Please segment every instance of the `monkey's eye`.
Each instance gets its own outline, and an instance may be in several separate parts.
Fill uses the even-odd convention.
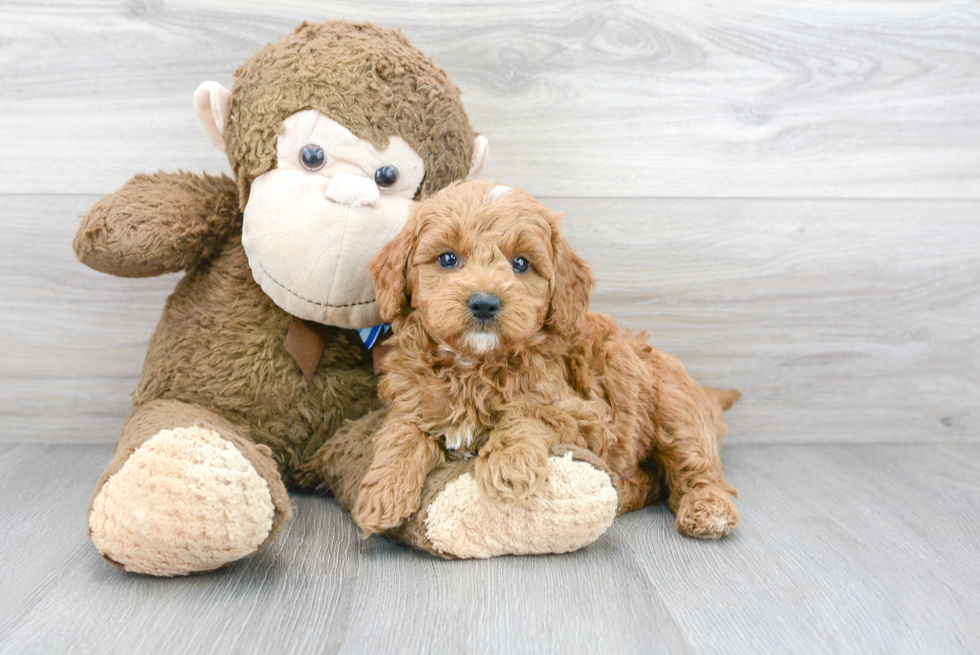
[[[441,267],[447,269],[454,268],[458,263],[458,258],[456,254],[452,252],[446,252],[438,257],[438,261]]]
[[[511,263],[514,271],[518,273],[525,273],[529,270],[530,266],[530,262],[523,257],[519,256],[513,259]]]
[[[398,172],[397,167],[386,165],[377,169],[374,174],[374,180],[378,186],[386,188],[394,185],[398,178]]]
[[[300,159],[303,166],[309,170],[314,171],[321,169],[326,164],[326,155],[323,149],[319,146],[315,144],[308,144],[301,149]]]

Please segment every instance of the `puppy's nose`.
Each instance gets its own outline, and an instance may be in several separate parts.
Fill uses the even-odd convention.
[[[498,313],[501,308],[501,303],[499,297],[493,294],[482,293],[478,293],[471,296],[468,301],[468,307],[474,317],[481,321],[487,321],[493,318]]]

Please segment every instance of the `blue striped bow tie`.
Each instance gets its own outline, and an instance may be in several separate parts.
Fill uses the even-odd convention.
[[[367,328],[359,329],[358,332],[363,342],[368,349],[372,349],[375,344],[381,335],[386,334],[391,331],[391,325],[387,323],[383,323],[378,325]]]

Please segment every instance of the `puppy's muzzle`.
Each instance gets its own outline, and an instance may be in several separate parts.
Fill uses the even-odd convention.
[[[483,323],[490,321],[497,315],[501,308],[501,302],[498,296],[494,294],[482,293],[472,294],[468,300],[468,307],[472,315],[478,320]]]

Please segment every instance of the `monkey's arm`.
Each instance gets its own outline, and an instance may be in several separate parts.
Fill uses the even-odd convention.
[[[81,262],[98,271],[124,277],[146,277],[184,270],[211,256],[232,230],[240,224],[238,193],[234,181],[224,175],[218,177],[180,172],[175,174],[163,173],[137,175],[125,184],[123,188],[97,202],[82,221],[73,243],[74,251]]]

